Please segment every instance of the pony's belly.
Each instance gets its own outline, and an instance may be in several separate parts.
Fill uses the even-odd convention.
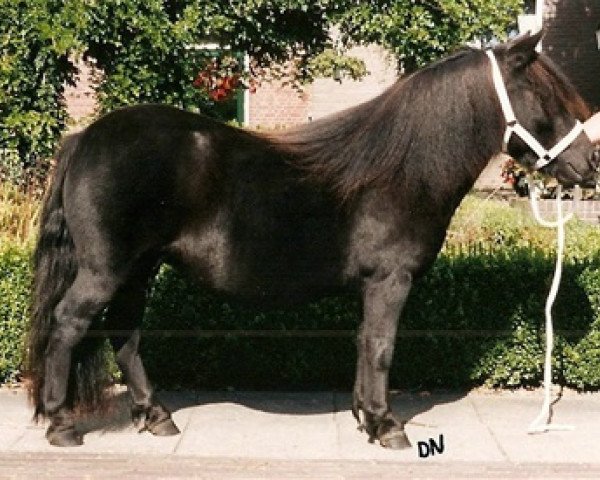
[[[284,252],[255,249],[246,251],[238,245],[232,244],[224,233],[212,232],[211,234],[192,238],[183,237],[174,242],[169,249],[167,261],[188,274],[195,282],[204,287],[254,303],[269,305],[292,305],[343,292],[345,288],[337,262],[329,261],[321,256],[308,255],[291,247]]]

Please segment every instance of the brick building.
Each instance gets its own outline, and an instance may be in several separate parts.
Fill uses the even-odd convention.
[[[345,78],[340,81],[328,78],[318,78],[300,94],[291,88],[274,83],[265,83],[253,94],[247,94],[245,123],[251,126],[271,127],[278,126],[287,126],[319,118],[367,100],[381,93],[397,79],[396,61],[382,48],[374,45],[354,47],[347,54],[362,59],[365,63],[369,74],[360,81]]]
[[[546,34],[543,41],[543,49],[561,68],[569,77],[582,95],[596,111],[600,109],[600,40],[597,33],[600,28],[600,0],[543,0],[543,23]]]

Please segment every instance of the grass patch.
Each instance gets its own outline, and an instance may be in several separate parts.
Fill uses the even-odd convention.
[[[33,193],[26,192],[9,182],[0,182],[0,244],[23,245],[31,244],[35,236],[37,229],[37,224],[41,210],[41,202],[38,196]]]

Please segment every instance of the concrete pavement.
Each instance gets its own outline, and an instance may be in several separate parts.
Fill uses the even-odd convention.
[[[393,395],[394,410],[402,418],[409,420],[406,429],[414,448],[400,451],[387,450],[368,442],[365,434],[359,432],[349,409],[351,397],[348,393],[328,392],[285,393],[279,392],[163,392],[158,396],[174,413],[174,418],[182,433],[173,437],[154,437],[147,433],[141,434],[130,424],[126,394],[117,395],[114,411],[106,419],[82,421],[78,427],[86,433],[83,446],[69,449],[50,447],[44,437],[45,425],[31,424],[31,414],[23,390],[2,388],[0,392],[0,478],[85,478],[193,478],[432,478],[440,476],[462,478],[526,478],[600,478],[600,394],[579,394],[567,391],[554,407],[554,422],[573,425],[575,430],[528,435],[526,429],[541,407],[542,392],[490,392],[482,390],[468,393],[402,393]],[[423,458],[431,439],[440,447],[443,440],[443,452]]]

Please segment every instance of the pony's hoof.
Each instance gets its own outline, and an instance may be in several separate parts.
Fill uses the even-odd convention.
[[[391,430],[379,438],[380,443],[384,448],[397,449],[395,450],[406,449],[413,447],[412,446],[404,430]]]
[[[46,437],[50,445],[60,447],[70,447],[79,446],[83,445],[83,435],[75,430],[74,428],[64,429],[58,429],[50,425],[46,433]]]
[[[169,436],[176,435],[180,433],[180,431],[171,418],[167,418],[157,423],[151,424],[147,424],[145,429],[154,435],[159,436]]]
[[[169,436],[179,434],[180,432],[172,419],[169,411],[159,404],[155,404],[148,409],[146,413],[146,419],[142,431],[146,430],[157,436]]]

